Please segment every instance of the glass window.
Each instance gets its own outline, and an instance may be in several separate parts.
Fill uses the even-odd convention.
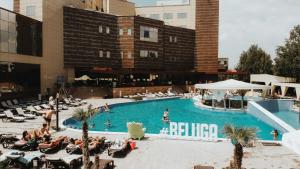
[[[9,33],[6,31],[1,31],[0,35],[1,39],[1,51],[4,52],[8,52],[8,45]]]
[[[127,32],[127,35],[130,36],[132,35],[132,29],[130,27]]]
[[[121,29],[123,28],[119,29],[119,35],[123,35],[123,29]]]
[[[103,51],[101,49],[99,52],[99,57],[101,57],[102,59],[103,55]]]
[[[103,27],[101,26],[99,26],[99,33],[103,33]]]
[[[36,10],[35,6],[27,6],[26,9],[26,15],[29,16],[35,16],[36,11],[34,10]]]
[[[160,18],[160,14],[151,14],[150,13],[149,18],[159,20]]]
[[[16,14],[15,13],[11,13],[10,11],[9,16],[9,22],[15,23],[16,21]]]
[[[145,57],[143,58],[149,57],[154,58],[158,58],[158,52],[157,51],[153,51],[141,50],[140,53],[140,57]]]
[[[174,41],[176,44],[177,40],[177,37],[174,37]]]
[[[163,15],[163,19],[173,19],[173,13],[164,13]]]
[[[8,31],[11,33],[16,33],[16,24],[14,23],[9,23],[9,26]]]
[[[132,53],[130,52],[128,52],[128,59],[131,59],[132,57]]]
[[[110,58],[110,51],[107,51],[106,56],[108,58]]]
[[[169,38],[169,40],[172,44],[173,39],[171,35]]]
[[[106,33],[109,34],[110,32],[110,28],[108,27],[106,27]]]
[[[156,28],[148,27],[144,26],[140,26],[140,40],[144,41],[157,42],[158,42],[158,29]]]
[[[0,12],[1,20],[8,21],[9,19],[9,12],[5,10],[1,9],[0,8]]]
[[[16,43],[9,43],[9,52],[12,53],[16,53]]]
[[[1,32],[2,31],[8,31],[9,25],[7,21],[3,21],[2,19],[0,27]]]
[[[186,19],[187,17],[187,13],[177,13],[177,18],[180,19]]]

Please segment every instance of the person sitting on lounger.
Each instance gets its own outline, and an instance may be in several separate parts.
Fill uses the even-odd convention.
[[[29,134],[27,130],[26,130],[24,131],[23,131],[22,135],[22,139],[21,140],[25,141],[29,141],[31,139],[31,135]]]
[[[47,123],[43,123],[42,128],[40,130],[40,136],[43,137],[50,137],[51,135],[49,131],[49,127],[48,129]]]
[[[163,121],[165,122],[169,122],[170,120],[169,121],[169,117],[168,113],[169,115],[168,110],[167,108],[164,112],[163,117]]]
[[[51,121],[53,113],[55,113],[54,107],[51,105],[50,106],[50,110],[46,111],[45,115],[43,115],[43,117],[48,126],[49,129],[50,127]]]
[[[103,108],[105,112],[109,112],[110,110],[109,105],[106,103],[103,107]]]

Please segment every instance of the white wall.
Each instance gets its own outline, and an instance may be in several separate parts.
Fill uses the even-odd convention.
[[[163,20],[167,26],[168,25],[181,27],[183,26],[190,29],[195,29],[195,0],[190,0],[190,4],[188,5],[175,5],[155,6],[150,6],[140,7],[136,7],[136,14],[145,17],[150,17],[150,14],[160,14],[160,20]],[[166,13],[173,13],[173,19],[163,19],[163,14]],[[177,13],[187,13],[187,18],[183,19],[178,19],[177,17]]]

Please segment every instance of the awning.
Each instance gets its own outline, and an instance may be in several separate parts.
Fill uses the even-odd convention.
[[[213,83],[201,84],[196,84],[195,87],[197,89],[201,89],[218,90],[244,90],[261,89],[263,90],[270,89],[270,87],[265,85],[261,85],[248,83],[240,81],[234,80],[235,79],[231,79],[227,80]]]

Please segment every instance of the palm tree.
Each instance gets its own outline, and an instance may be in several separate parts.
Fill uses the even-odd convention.
[[[88,109],[86,112],[85,110],[80,108],[81,109],[76,109],[74,114],[73,115],[74,118],[78,120],[82,121],[82,135],[83,147],[82,149],[83,153],[83,161],[84,169],[90,169],[90,160],[89,156],[90,156],[88,148],[89,143],[88,138],[88,124],[87,119],[94,115],[94,109],[93,111],[91,104],[90,106],[89,104]]]
[[[256,139],[256,128],[249,128],[239,127],[235,127],[231,125],[225,125],[224,128],[224,132],[228,139],[229,138],[230,139],[232,144],[236,147],[234,149],[234,154],[233,161],[231,161],[230,166],[231,169],[241,169],[242,164],[243,152],[243,146]]]

